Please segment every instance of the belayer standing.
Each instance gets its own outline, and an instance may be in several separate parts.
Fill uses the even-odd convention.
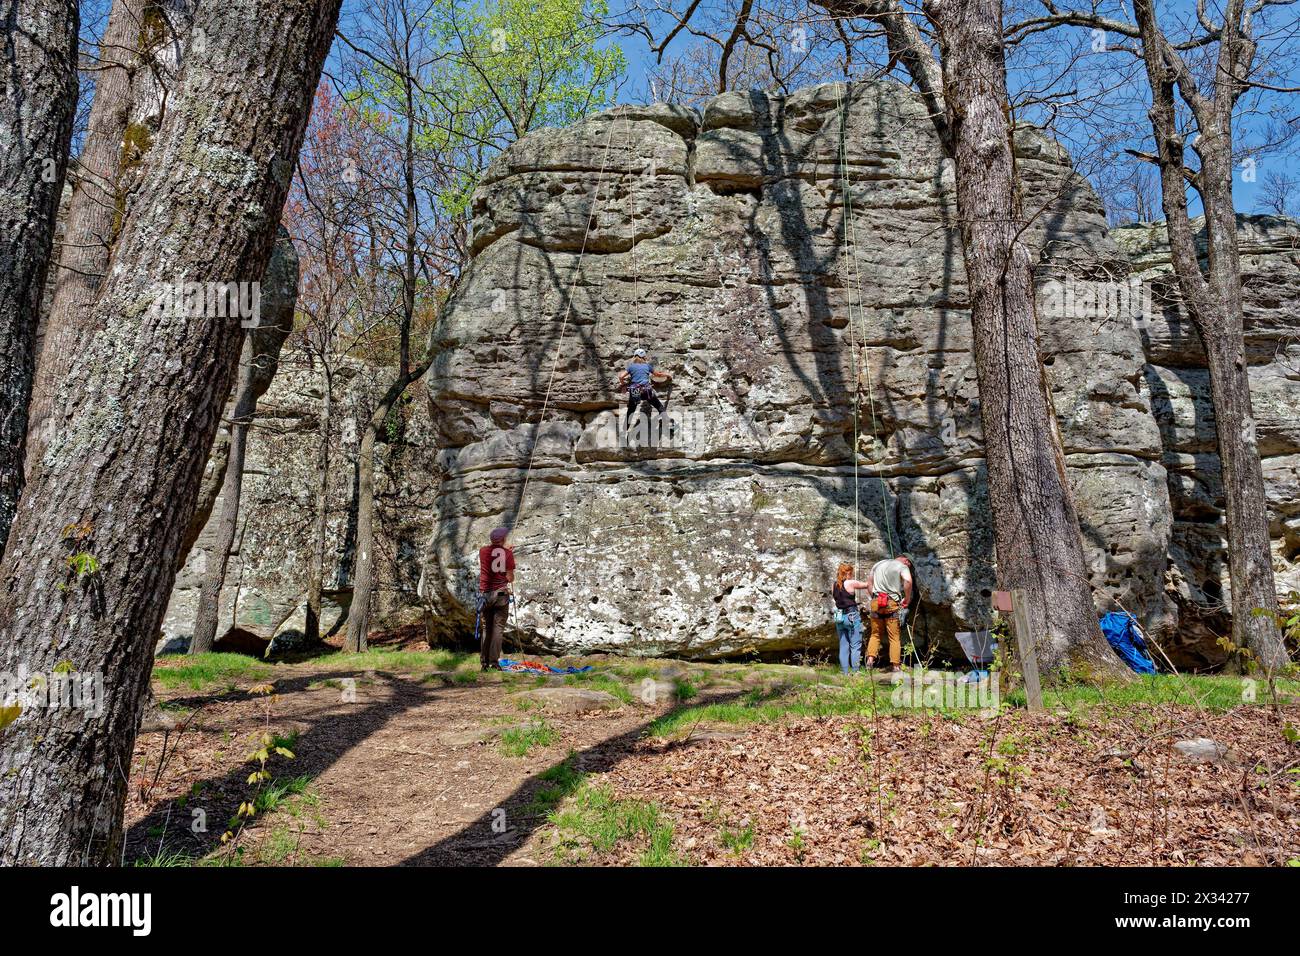
[[[873,567],[867,581],[867,590],[870,597],[869,609],[871,628],[866,664],[869,669],[874,667],[883,634],[888,636],[891,669],[896,672],[901,671],[901,643],[899,614],[910,606],[913,589],[912,562],[905,554],[896,558],[879,561]]]
[[[511,588],[515,574],[515,561],[512,549],[505,544],[510,530],[499,526],[490,533],[490,544],[479,548],[480,573],[479,578],[482,624],[480,635],[480,647],[481,669],[486,670],[496,667],[501,656],[503,636],[511,599]]]
[[[839,659],[842,672],[846,674],[859,672],[862,646],[862,628],[860,612],[856,602],[855,592],[868,588],[868,583],[852,579],[853,567],[846,563],[841,563],[837,570],[836,580],[832,589],[832,596],[835,606],[834,620],[839,641]]]
[[[643,402],[661,413],[665,410],[655,391],[654,384],[669,381],[670,376],[666,373],[656,371],[653,362],[648,359],[646,349],[638,348],[624,371],[619,373],[619,382],[628,388],[628,398],[625,427],[630,430],[633,417],[639,404]]]

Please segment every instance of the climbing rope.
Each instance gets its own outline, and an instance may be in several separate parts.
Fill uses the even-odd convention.
[[[637,261],[637,221],[636,217],[637,201],[637,177],[634,176],[629,194],[629,201],[631,212],[631,245],[630,249],[633,274],[633,289],[634,327],[639,328],[639,273]],[[625,126],[629,147],[632,142],[632,130],[630,117],[625,116]]]
[[[608,163],[614,129],[617,124],[611,119],[602,162],[588,215],[583,238],[573,275],[566,297],[565,310],[554,359],[525,470],[525,478],[520,497],[519,509],[515,517],[514,526],[519,527],[526,508],[528,487],[531,479],[531,473],[542,426],[547,412],[565,336],[573,308],[573,295],[578,279],[582,273],[582,267],[598,202]]]
[[[860,323],[865,323],[862,313],[862,283],[856,239],[856,223],[847,171],[846,137],[849,105],[851,101],[851,89],[846,82],[849,93],[847,100],[841,97],[839,84],[835,84],[836,106],[839,117],[838,158],[847,245],[841,244],[842,261],[846,254],[852,262],[858,317],[855,322],[852,299],[848,305],[853,370],[855,378],[854,405],[854,439],[853,452],[855,496],[854,521],[855,569],[860,559],[860,542],[859,525],[860,509],[859,485],[860,399],[864,372],[873,436],[879,434],[879,425],[874,399],[874,388],[869,362],[858,353],[865,349],[858,331]],[[887,482],[878,467],[876,472],[880,485],[883,519],[889,556],[893,558],[896,553],[889,502]]]
[[[856,323],[853,314],[852,302],[848,306],[850,330],[850,349],[855,386],[853,408],[854,440],[852,449],[854,477],[854,574],[860,573],[860,485],[858,448],[859,440],[859,417],[861,374],[859,368],[859,348]],[[837,146],[840,175],[846,205],[847,201],[847,184],[843,183],[846,164],[845,130],[847,117],[842,107],[837,84],[836,89],[837,112],[839,123]],[[841,273],[845,272],[844,263],[848,256],[848,249],[845,242],[840,242]],[[844,230],[846,239],[848,232],[846,219]]]

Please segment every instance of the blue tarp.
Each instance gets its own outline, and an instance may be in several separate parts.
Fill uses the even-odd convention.
[[[579,674],[592,671],[594,667],[589,664],[581,667],[569,666],[561,668],[533,661],[517,661],[507,658],[500,658],[497,664],[502,671],[519,672],[548,673],[558,675]]]
[[[1156,670],[1153,662],[1147,653],[1146,646],[1139,627],[1132,615],[1121,612],[1109,612],[1102,617],[1100,623],[1103,633],[1112,647],[1134,671],[1143,674],[1155,674]]]

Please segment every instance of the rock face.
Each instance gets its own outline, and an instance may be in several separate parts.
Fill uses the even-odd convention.
[[[444,349],[428,380],[445,449],[433,539],[426,558],[423,593],[448,629],[462,627],[476,572],[475,550],[497,523],[514,525],[522,595],[514,620],[547,649],[711,657],[829,643],[827,592],[838,562],[908,551],[917,561],[924,612],[915,618],[919,640],[953,654],[952,630],[987,623],[994,573],[964,272],[955,219],[952,173],[921,102],[902,86],[882,82],[863,86],[825,85],[780,98],[732,92],[709,101],[702,113],[663,106],[617,108],[576,127],[531,134],[493,164],[474,202],[473,262],[446,312]],[[1150,627],[1173,623],[1163,584],[1172,521],[1161,432],[1151,406],[1142,342],[1129,310],[1118,305],[1098,312],[1062,307],[1044,321],[1044,346],[1094,575],[1107,607],[1120,600]],[[1128,276],[1127,259],[1108,234],[1101,205],[1058,145],[1026,129],[1016,144],[1045,285]],[[625,442],[616,373],[639,345],[675,376],[668,400],[671,435]]]
[[[1172,275],[1167,236],[1163,224],[1126,227],[1114,235],[1130,257],[1136,275],[1152,288],[1155,307],[1139,326],[1149,361],[1143,372],[1161,433],[1173,515],[1168,589],[1178,607],[1179,632],[1166,649],[1192,665],[1217,663],[1224,654],[1215,644],[1217,636],[1232,633],[1226,605],[1231,600],[1214,414],[1203,350],[1184,310]],[[1253,404],[1270,514],[1275,572],[1279,594],[1300,590],[1300,319],[1300,222],[1271,216],[1238,216],[1238,231],[1244,281],[1245,339]]]
[[[837,563],[907,551],[917,561],[922,605],[913,618],[919,647],[961,659],[952,632],[988,624],[994,562],[964,271],[956,225],[952,175],[922,104],[904,88],[887,83],[816,86],[784,98],[732,93],[712,99],[701,112],[665,106],[616,108],[573,128],[529,135],[492,165],[475,198],[471,262],[443,317],[438,361],[406,407],[401,438],[380,448],[381,624],[424,617],[434,637],[464,640],[473,629],[478,547],[494,525],[512,525],[520,572],[513,623],[537,649],[708,658],[832,645],[827,594]],[[1039,264],[1043,345],[1100,610],[1131,609],[1181,667],[1221,661],[1214,639],[1229,626],[1216,606],[1227,585],[1215,484],[1213,420],[1192,330],[1169,299],[1162,226],[1108,232],[1100,203],[1055,143],[1025,129],[1016,143]],[[222,629],[269,637],[301,627],[321,393],[319,373],[287,360],[262,400],[250,447],[241,536],[222,599]],[[1252,378],[1273,514],[1279,589],[1295,586],[1300,545],[1300,408],[1291,335],[1300,289],[1294,222],[1243,220]],[[387,374],[350,361],[339,371],[329,520],[328,627],[345,613],[350,593],[356,433]],[[626,430],[617,376],[634,347],[645,347],[674,377],[657,427]],[[166,636],[188,634],[204,548],[202,537],[179,580]]]
[[[220,600],[217,650],[247,645],[262,649],[274,638],[279,646],[301,636],[304,623],[316,486],[316,455],[322,435],[324,376],[319,366],[311,367],[300,350],[290,348],[279,358],[279,368],[259,402],[254,426],[250,431],[237,535]],[[429,475],[432,456],[424,395],[419,386],[402,412],[409,422],[390,443],[380,445],[376,493],[380,502],[378,609],[379,617],[398,622],[414,607],[421,549],[429,534]],[[388,385],[388,372],[355,360],[342,361],[334,370],[334,412],[329,430],[330,460],[322,633],[341,627],[350,602],[355,540],[355,490],[358,423],[368,420],[375,396]],[[205,525],[178,576],[164,622],[159,650],[184,650],[192,633],[200,584],[212,551],[215,520]],[[209,469],[224,465],[218,443]],[[210,514],[220,514],[219,495]]]

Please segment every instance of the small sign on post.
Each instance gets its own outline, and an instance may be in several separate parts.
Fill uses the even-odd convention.
[[[1024,589],[1016,589],[1011,592],[1012,626],[1016,641],[1017,653],[1025,685],[1027,706],[1030,712],[1041,712],[1045,710],[1042,699],[1040,679],[1035,650],[1035,639],[1030,625],[1029,600]]]

